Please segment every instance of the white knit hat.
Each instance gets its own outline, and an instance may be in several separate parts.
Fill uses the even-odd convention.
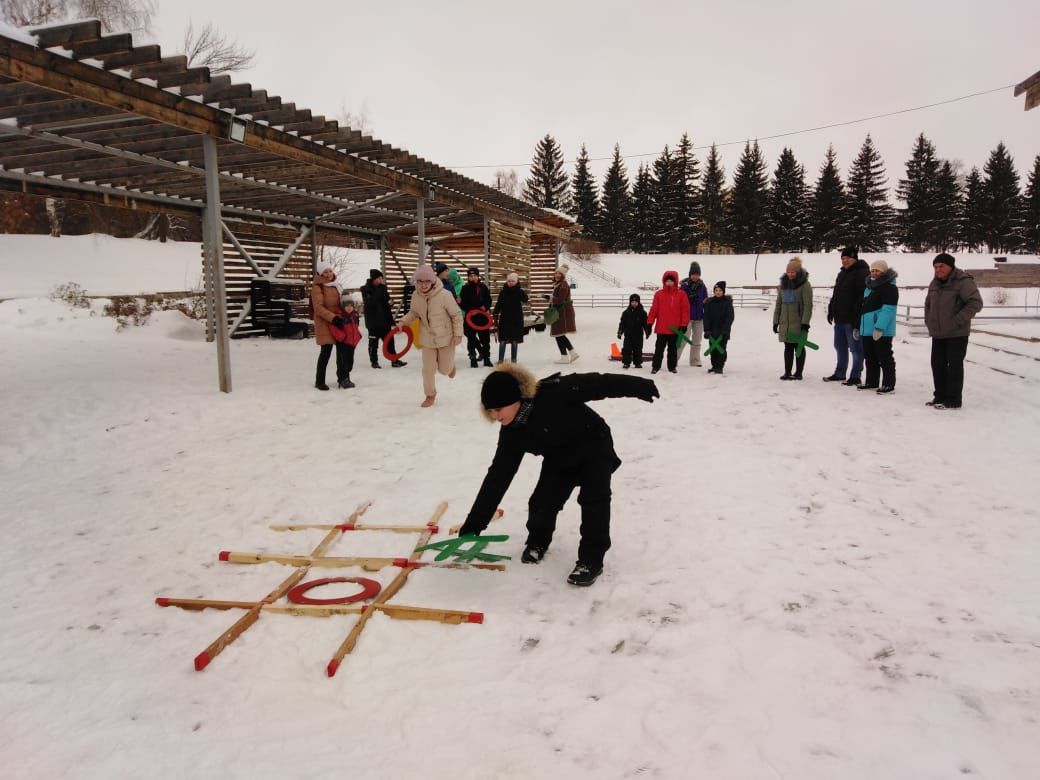
[[[323,274],[326,270],[330,270],[335,271],[332,265],[326,260],[322,259],[317,262],[316,267],[316,273],[319,275]]]

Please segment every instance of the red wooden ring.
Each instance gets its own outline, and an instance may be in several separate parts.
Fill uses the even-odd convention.
[[[378,594],[381,589],[380,583],[374,580],[366,578],[352,578],[338,577],[336,578],[324,578],[300,584],[291,589],[288,594],[288,599],[295,604],[312,605],[331,605],[352,603],[370,598]],[[311,588],[322,585],[341,582],[352,582],[362,585],[362,589],[358,594],[332,599],[311,599],[304,595]]]
[[[398,360],[406,354],[412,346],[414,339],[414,334],[410,328],[393,327],[384,338],[382,351],[384,356],[389,360],[393,361]],[[402,351],[398,353],[391,353],[389,350],[389,345],[391,338],[397,333],[401,333],[405,334],[407,343]]]
[[[492,328],[494,324],[494,320],[491,314],[484,310],[480,309],[473,309],[466,313],[465,321],[473,330],[480,331],[488,330]],[[484,316],[486,319],[486,323],[482,325],[475,324],[471,319],[474,314]]]

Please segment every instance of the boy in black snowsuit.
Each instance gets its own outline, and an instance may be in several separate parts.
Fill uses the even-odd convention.
[[[644,337],[650,337],[650,328],[647,324],[647,314],[641,305],[639,294],[632,294],[629,299],[629,304],[621,315],[617,337],[623,339],[622,352],[622,367],[626,369],[633,363],[637,369],[642,367],[643,354],[642,350]]]
[[[539,479],[529,500],[528,536],[521,560],[525,563],[539,564],[551,543],[557,516],[576,486],[579,490],[578,502],[581,507],[581,537],[576,564],[567,581],[576,586],[590,586],[602,572],[603,558],[610,545],[611,476],[621,463],[614,450],[610,428],[585,402],[614,397],[634,397],[649,402],[660,395],[652,380],[614,374],[587,373],[562,376],[558,373],[540,381],[515,363],[505,363],[489,374],[482,385],[481,400],[486,418],[501,423],[496,453],[459,534],[478,534],[485,529],[515,475],[526,452],[544,456]]]
[[[704,306],[703,322],[704,334],[711,346],[711,339],[718,340],[721,336],[721,352],[717,349],[711,349],[709,356],[711,365],[708,373],[722,374],[728,353],[728,344],[730,333],[734,320],[734,308],[731,296],[725,294],[726,288],[726,281],[718,281],[714,288],[712,296],[708,298]]]

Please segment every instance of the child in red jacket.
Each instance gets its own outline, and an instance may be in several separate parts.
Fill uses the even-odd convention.
[[[678,287],[678,273],[673,270],[668,270],[662,276],[662,288],[655,293],[647,321],[647,325],[652,325],[657,336],[652,364],[652,375],[660,370],[665,347],[668,351],[667,358],[668,369],[672,374],[677,372],[677,349],[678,333],[684,333],[689,323],[690,307],[688,298]]]

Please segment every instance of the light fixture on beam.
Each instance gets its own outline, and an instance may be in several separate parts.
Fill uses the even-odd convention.
[[[434,203],[436,194],[434,188],[430,187],[428,190],[427,200]]]
[[[246,120],[238,117],[232,117],[230,124],[228,136],[229,140],[240,143],[244,143],[247,124]]]

